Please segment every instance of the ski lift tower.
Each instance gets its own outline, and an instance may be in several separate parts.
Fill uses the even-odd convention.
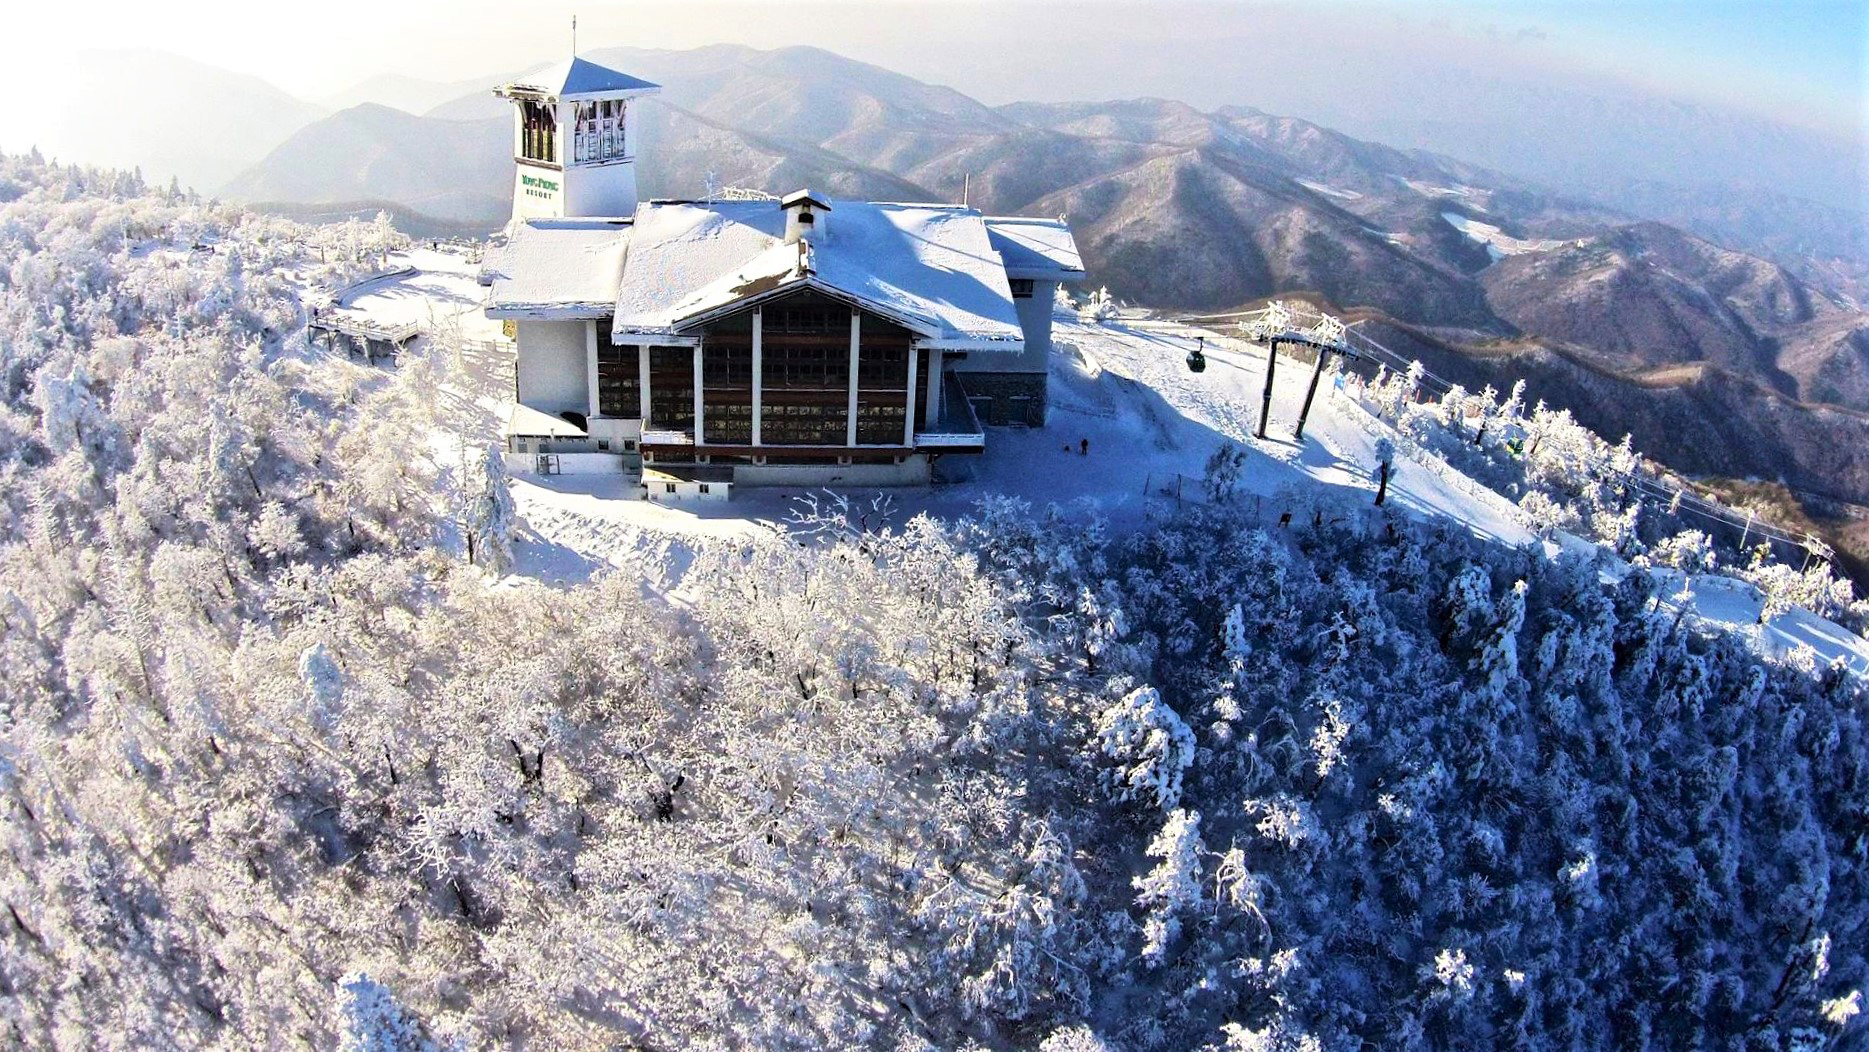
[[[1329,315],[1319,314],[1316,321],[1308,327],[1300,328],[1294,311],[1283,302],[1273,301],[1259,314],[1243,322],[1241,328],[1250,339],[1267,344],[1269,348],[1261,414],[1256,436],[1265,439],[1273,393],[1277,352],[1280,345],[1310,347],[1317,353],[1316,363],[1296,426],[1294,437],[1302,441],[1304,428],[1328,356],[1334,354],[1352,360],[1361,356],[1347,343],[1347,328],[1341,320]]]
[[[1242,323],[1242,328],[1248,337],[1256,342],[1266,342],[1269,348],[1265,383],[1262,400],[1262,414],[1256,433],[1257,438],[1265,439],[1274,382],[1277,349],[1279,342],[1288,335],[1293,335],[1294,318],[1290,308],[1280,301],[1271,301],[1259,315]]]
[[[1359,355],[1347,344],[1347,328],[1341,320],[1329,315],[1320,315],[1318,322],[1305,331],[1301,339],[1294,342],[1313,348],[1317,356],[1314,369],[1295,429],[1295,437],[1301,441],[1306,423],[1328,355],[1335,354],[1348,359],[1356,359]]]
[[[1813,562],[1818,561],[1834,565],[1835,554],[1834,549],[1811,533],[1806,532],[1802,544],[1806,552],[1806,558],[1801,572],[1808,572]]]

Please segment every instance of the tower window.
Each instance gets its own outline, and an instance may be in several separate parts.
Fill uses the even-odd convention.
[[[542,103],[528,100],[521,103],[521,156],[525,159],[554,163],[558,161],[556,146],[556,115],[553,107]]]
[[[1032,298],[1034,294],[1034,279],[1009,279],[1010,292],[1014,298]]]

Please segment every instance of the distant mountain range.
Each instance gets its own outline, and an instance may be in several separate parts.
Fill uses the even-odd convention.
[[[1437,154],[1393,148],[1242,106],[1205,112],[1165,99],[989,107],[961,93],[810,47],[765,51],[725,45],[686,51],[600,49],[589,56],[664,85],[664,92],[639,107],[641,186],[648,196],[698,196],[711,181],[781,193],[807,184],[834,196],[969,201],[989,211],[1068,215],[1095,281],[1123,298],[1171,310],[1222,311],[1278,295],[1306,295],[1358,317],[1447,373],[1506,384],[1516,375],[1608,436],[1634,431],[1639,446],[1687,471],[1779,478],[1804,492],[1869,505],[1869,318],[1857,305],[1869,267],[1862,216],[1746,188],[1689,201],[1657,186],[1640,214],[1624,210],[1642,195],[1635,178],[1617,187],[1621,210]],[[510,114],[485,81],[448,85],[386,80],[353,93],[410,108],[461,91],[420,114],[369,102],[326,114],[262,96],[273,129],[296,119],[295,131],[222,186],[227,197],[306,215],[387,207],[416,231],[495,229],[510,209]]]
[[[16,111],[9,114],[9,149],[36,147],[48,156],[125,169],[139,168],[166,185],[171,178],[210,193],[331,110],[291,96],[257,77],[232,72],[163,52],[139,50],[82,52],[54,95],[46,98],[42,87],[11,80],[12,71],[0,71],[0,84],[22,94],[15,98]]]

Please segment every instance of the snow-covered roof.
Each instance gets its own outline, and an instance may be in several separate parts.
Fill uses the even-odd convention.
[[[653,202],[639,208],[624,263],[614,325],[617,337],[684,335],[717,315],[808,287],[891,319],[921,336],[925,345],[941,349],[1022,351],[1023,335],[1009,289],[1005,264],[990,240],[982,214],[962,206],[838,201],[825,228],[795,245],[784,242],[785,211],[772,201],[720,201],[716,202]]]
[[[986,217],[985,222],[992,246],[1001,254],[1009,277],[1064,281],[1080,281],[1084,275],[1082,260],[1068,225],[1062,220],[1051,220],[1027,217],[996,217]]]
[[[804,188],[786,195],[780,199],[780,207],[789,208],[796,204],[810,204],[826,210],[831,208],[830,204],[818,196],[808,188]]]
[[[593,218],[533,219],[514,226],[505,245],[489,253],[480,275],[481,284],[491,286],[486,312],[489,317],[574,319],[607,317],[613,310],[630,231],[629,220]]]
[[[564,419],[516,402],[510,405],[506,423],[502,433],[506,437],[520,436],[531,437],[546,437],[563,439],[588,437],[587,431]]]
[[[506,95],[518,93],[565,99],[629,97],[659,91],[657,85],[580,58],[573,57],[534,71],[496,89],[496,93]]]

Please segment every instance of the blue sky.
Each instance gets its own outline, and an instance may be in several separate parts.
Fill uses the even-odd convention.
[[[633,0],[606,2],[574,0],[325,0],[315,6],[258,4],[245,0],[183,0],[154,6],[139,0],[71,0],[17,5],[0,18],[0,60],[25,61],[67,48],[144,46],[264,75],[289,90],[315,97],[389,68],[432,79],[457,79],[525,64],[543,50],[558,51],[572,12],[581,14],[589,42],[678,48],[716,41],[772,46],[820,39],[835,50],[941,57],[959,42],[1005,28],[1047,27],[1060,43],[1096,35],[1100,23],[1129,23],[1140,15],[1164,36],[1199,41],[1260,17],[1311,16],[1352,37],[1357,25],[1444,20],[1463,32],[1541,30],[1559,52],[1672,91],[1818,107],[1834,118],[1865,109],[1864,52],[1869,46],[1869,0],[1311,0],[1307,3],[1225,0],[1203,3],[1059,0],[870,0],[860,3]],[[411,33],[426,36],[420,50],[408,47]],[[1156,58],[1138,55],[1144,73]]]
[[[1869,50],[1869,0],[1850,2],[1774,2],[1726,0],[1612,3],[1599,0],[1464,4],[1469,15],[1550,28],[1558,45],[1654,87],[1739,101],[1751,98],[1768,107],[1805,105],[1826,110],[1829,117],[1862,119],[1869,104],[1865,52]]]

